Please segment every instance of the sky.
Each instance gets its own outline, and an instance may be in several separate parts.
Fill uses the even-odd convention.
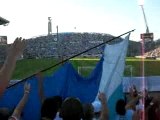
[[[144,20],[141,8],[138,4],[138,0],[0,0],[1,7],[0,8],[0,16],[10,21],[9,26],[0,26],[0,36],[8,36],[8,43],[12,43],[16,37],[22,37],[27,39],[30,38],[43,35],[47,35],[48,31],[48,17],[52,17],[52,32],[56,34],[56,26],[59,25],[59,32],[92,32],[105,33],[117,36],[133,29],[136,29],[131,35],[130,39],[136,41],[140,41],[140,34],[146,31]],[[143,6],[145,11],[150,32],[154,32],[154,40],[160,38],[160,29],[158,29],[159,25],[160,15],[160,0],[144,0],[144,4]]]

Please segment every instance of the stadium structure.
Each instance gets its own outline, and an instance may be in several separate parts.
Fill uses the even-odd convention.
[[[0,62],[4,61],[4,60],[6,57],[7,41],[7,36],[0,36]],[[4,18],[0,16],[0,25],[7,26],[9,23],[9,21]],[[1,64],[0,66],[1,68]]]
[[[146,42],[152,42],[154,37],[153,32],[152,34],[149,30],[149,28],[147,20],[144,9],[143,5],[140,5],[140,6],[142,10],[143,15],[146,28],[146,32],[141,34],[141,39],[145,40],[143,41]]]
[[[5,19],[0,16],[0,25],[6,25],[10,22],[9,21]]]
[[[6,45],[7,43],[7,36],[0,36],[0,45]],[[0,16],[0,25],[2,25],[7,26],[9,23],[9,21],[5,19]]]

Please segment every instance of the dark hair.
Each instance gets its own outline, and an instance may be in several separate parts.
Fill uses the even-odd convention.
[[[93,104],[88,103],[86,104],[84,104],[83,107],[83,114],[84,112],[83,120],[92,120],[94,116],[94,109],[92,105]]]
[[[145,99],[145,108],[147,108],[150,104],[153,98],[154,97],[146,96]]]
[[[116,104],[116,110],[117,114],[121,115],[125,115],[126,111],[125,106],[126,106],[126,102],[122,99],[119,99]]]
[[[150,108],[149,106],[148,113],[148,120],[156,120],[156,108],[157,106],[153,104]]]
[[[0,108],[0,120],[9,120],[7,119],[11,116],[12,112],[13,111],[11,111],[7,108]]]
[[[60,112],[60,117],[64,119],[62,120],[80,120],[83,116],[83,108],[81,103],[78,99],[71,97],[69,98],[67,98],[62,104],[62,106]]]
[[[62,103],[62,98],[59,96],[55,96],[53,97],[52,97],[45,99],[42,105],[41,110],[41,118],[46,117],[44,118],[54,119],[56,116],[56,114],[60,108]]]

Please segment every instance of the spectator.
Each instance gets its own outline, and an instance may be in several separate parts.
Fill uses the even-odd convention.
[[[159,99],[160,97],[159,96],[154,98],[153,98],[149,105],[147,106],[146,111],[146,117],[147,119],[145,120],[160,120],[160,100]]]
[[[133,99],[134,98],[138,96],[138,93],[135,85],[133,85],[130,89],[130,95]]]
[[[84,104],[83,107],[84,117],[83,115],[83,120],[92,120],[94,116],[94,109],[92,105],[93,104],[91,104],[87,103],[89,104]]]
[[[59,96],[53,96],[55,97],[46,98],[43,103],[41,109],[41,120],[49,120],[58,119],[58,117],[59,113],[58,112],[58,116],[57,113],[59,110],[61,106],[62,102],[62,98]],[[57,117],[55,116],[57,115]]]
[[[11,116],[8,120],[20,120],[21,114],[28,99],[30,91],[30,84],[29,83],[25,83],[24,88],[24,94],[22,98],[14,110],[13,114]]]
[[[146,90],[148,89],[145,89],[144,94],[145,104],[145,108],[149,107],[147,106],[150,105],[151,100],[152,102],[153,97],[149,95],[148,91]]]
[[[133,106],[135,106],[136,102],[138,98],[131,100],[130,102],[126,104],[126,102],[122,99],[118,100],[116,104],[116,111],[117,113],[116,120],[132,120],[133,118],[134,113]]]
[[[8,119],[11,115],[13,111],[10,111],[8,108],[4,107],[2,108],[0,108],[0,120],[8,120]]]
[[[40,98],[41,104],[44,102],[45,98],[43,85],[44,81],[44,78],[41,72],[40,71],[37,75],[36,73],[36,77],[38,81],[38,89]]]
[[[104,93],[99,93],[98,97],[100,101],[100,103],[99,101],[100,107],[96,108],[96,111],[95,108],[96,106],[93,107],[92,104],[87,104],[83,105],[83,109],[81,109],[82,105],[80,101],[79,100],[74,98],[70,98],[66,99],[66,100],[62,105],[62,109],[60,111],[60,117],[61,117],[66,120],[73,119],[77,120],[83,117],[84,120],[91,120],[93,118],[94,114],[94,109],[96,113],[97,112],[101,112],[100,115],[100,120],[104,120],[108,119],[108,111],[106,101],[106,97]],[[62,98],[61,101],[59,96],[52,97],[45,99],[43,87],[43,83],[44,79],[41,73],[38,73],[36,76],[38,80],[39,87],[39,91],[40,97],[42,103],[41,114],[41,119],[43,120],[47,119],[52,120],[56,118],[57,120],[56,113],[57,113],[62,101]],[[57,97],[57,101],[56,98],[56,97]],[[58,98],[59,97],[59,100]],[[82,112],[84,113],[81,113]]]
[[[59,112],[61,107],[62,102],[62,98],[59,96],[55,96],[47,98],[45,98],[43,86],[44,77],[43,79],[42,73],[38,73],[36,76],[38,80],[39,92],[40,100],[42,104],[41,111],[41,120],[47,120],[45,119],[50,120],[56,119],[54,120],[60,120],[59,116]]]
[[[24,39],[20,38],[16,38],[16,39],[12,45],[11,46],[9,50],[8,56],[7,57],[5,61],[5,62],[0,70],[0,96],[2,95],[8,85],[12,75],[14,69],[15,69],[16,62],[17,56],[18,58],[21,54],[25,46],[25,42]]]
[[[106,97],[104,93],[100,92],[98,96],[99,99],[101,103],[102,107],[101,109],[100,120],[108,120],[109,119],[108,112],[109,112],[106,101],[107,101]]]
[[[63,101],[62,106],[60,112],[60,117],[64,120],[81,120],[83,117],[83,107],[80,101],[76,98],[70,97],[71,98],[66,98],[64,102]]]

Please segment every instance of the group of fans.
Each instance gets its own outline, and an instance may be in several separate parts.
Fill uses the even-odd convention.
[[[98,93],[98,100],[93,102],[93,103],[82,104],[80,100],[78,98],[70,97],[64,99],[60,96],[55,96],[47,98],[45,97],[43,87],[43,83],[44,79],[41,73],[39,73],[36,75],[38,82],[39,96],[41,100],[41,115],[40,119],[43,120],[98,120],[107,120],[110,118],[109,113],[109,109],[107,105],[107,99],[105,93],[101,92]],[[156,97],[151,97],[146,90],[141,93],[137,91],[135,86],[133,86],[130,90],[130,96],[123,99],[118,100],[116,104],[116,113],[115,120],[160,120],[160,98]],[[25,40],[21,38],[17,38],[14,42],[10,47],[7,57],[1,69],[0,70],[0,96],[3,96],[3,94],[7,87],[9,83],[16,64],[16,60],[22,53],[25,47]],[[29,83],[25,83],[24,86],[24,94],[23,96],[13,111],[11,112],[6,108],[0,108],[0,120],[20,120],[23,109],[28,100],[29,94],[31,89],[31,85]]]

